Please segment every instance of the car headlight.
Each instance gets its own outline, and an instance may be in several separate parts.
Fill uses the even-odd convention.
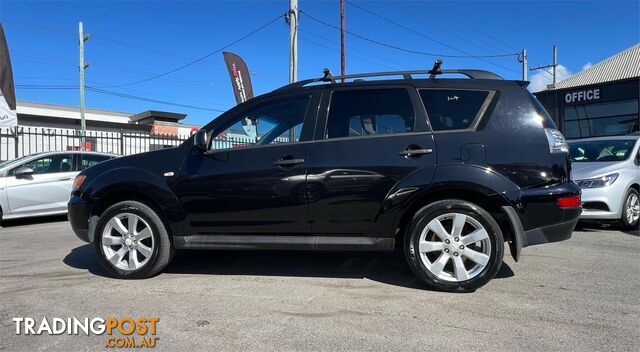
[[[78,175],[74,180],[71,191],[72,194],[80,189],[86,178],[86,176],[84,175]]]
[[[578,180],[574,182],[581,188],[596,188],[605,187],[613,184],[619,175],[618,173],[614,173],[601,177],[589,179]]]

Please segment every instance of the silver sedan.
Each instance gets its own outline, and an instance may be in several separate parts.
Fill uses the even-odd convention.
[[[626,229],[637,229],[640,216],[640,200],[639,196],[640,174],[640,147],[639,136],[616,136],[614,137],[601,137],[569,141],[570,152],[572,159],[572,180],[582,188],[583,211],[580,219],[599,221],[615,221],[622,227]]]
[[[37,216],[63,214],[67,213],[67,206],[73,181],[76,175],[81,171],[100,162],[117,157],[110,154],[87,152],[63,151],[39,153],[8,161],[0,162],[0,220]]]

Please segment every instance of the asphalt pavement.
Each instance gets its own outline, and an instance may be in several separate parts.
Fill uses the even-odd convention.
[[[156,350],[259,351],[321,350],[340,351],[366,350],[551,351],[640,350],[640,238],[637,234],[597,228],[577,230],[569,241],[525,248],[519,263],[507,257],[498,277],[474,293],[454,294],[427,290],[414,279],[401,253],[217,252],[179,252],[164,273],[148,280],[126,281],[108,278],[96,259],[93,247],[77,239],[63,217],[5,223],[0,228],[0,351],[91,351],[104,349],[105,336],[33,335],[15,335],[14,317],[42,318],[151,316],[159,318]]]

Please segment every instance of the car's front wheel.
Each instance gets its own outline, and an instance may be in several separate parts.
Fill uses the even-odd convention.
[[[640,197],[638,192],[635,188],[630,188],[627,192],[625,196],[623,205],[622,214],[619,224],[623,229],[628,230],[637,229],[640,218]]]
[[[112,205],[101,214],[97,222],[94,244],[102,265],[115,277],[126,279],[137,279],[150,277],[162,270],[170,261],[173,251],[168,233],[163,222],[155,211],[145,204],[135,201],[124,201]]]
[[[466,201],[452,199],[435,202],[417,211],[411,222],[405,243],[405,253],[409,264],[416,276],[429,286],[438,290],[463,292],[472,291],[484,285],[496,275],[503,261],[504,241],[502,233],[497,223],[489,213],[477,205]]]

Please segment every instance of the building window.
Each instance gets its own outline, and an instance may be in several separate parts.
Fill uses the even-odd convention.
[[[574,138],[613,135],[621,135],[633,133],[639,130],[638,116],[638,99],[629,99],[616,101],[591,104],[586,104],[567,106],[564,109],[564,135],[568,138]]]

